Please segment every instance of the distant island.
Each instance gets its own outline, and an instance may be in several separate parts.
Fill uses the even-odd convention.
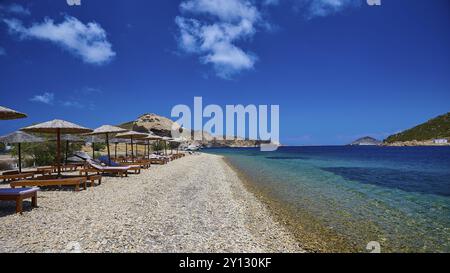
[[[360,138],[349,144],[349,145],[354,146],[377,146],[382,144],[382,141],[377,140],[377,139],[367,136],[366,137]]]

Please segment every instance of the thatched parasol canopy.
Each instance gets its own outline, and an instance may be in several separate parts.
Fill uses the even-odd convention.
[[[61,141],[75,142],[82,143],[86,142],[86,139],[82,137],[76,135],[72,135],[64,134],[66,135],[61,135]],[[54,141],[56,141],[56,138],[55,138],[51,140]]]
[[[134,163],[134,155],[133,140],[136,139],[145,139],[148,135],[149,134],[133,131],[128,131],[126,132],[117,134],[116,137],[117,138],[128,138],[131,140],[131,144],[132,160]]]
[[[85,138],[85,142],[90,143],[104,143],[105,141],[106,140],[102,137],[94,135],[86,135]]]
[[[124,133],[128,131],[128,130],[119,127],[108,125],[104,125],[96,129],[91,133],[90,133],[91,135],[108,134]]]
[[[57,135],[57,139],[56,164],[58,168],[58,177],[61,173],[61,154],[60,156],[61,150],[61,134],[79,134],[92,132],[92,130],[73,123],[62,120],[55,120],[46,122],[23,128],[21,130],[26,132],[45,133],[54,133]]]
[[[151,133],[144,139],[149,140],[162,140],[163,138],[163,137],[156,135],[152,133]]]
[[[34,125],[21,129],[22,131],[34,133],[57,133],[58,131],[62,134],[77,134],[88,133],[92,132],[92,130],[70,122],[62,120],[54,120]]]
[[[18,144],[18,160],[19,172],[23,171],[22,170],[22,164],[21,147],[21,143],[34,143],[47,141],[45,139],[31,135],[21,131],[17,131],[8,135],[0,137],[0,142],[11,144]]]
[[[129,145],[130,141],[129,139],[124,139],[114,138],[110,140],[110,142],[115,144],[122,143],[128,143]]]
[[[119,127],[108,125],[104,125],[94,130],[91,134],[92,135],[105,135],[106,137],[107,152],[108,154],[109,165],[111,165],[111,160],[109,142],[109,134],[125,133],[128,130]]]
[[[26,143],[31,143],[42,142],[46,141],[45,139],[35,136],[21,131],[17,131],[15,132],[5,136],[1,136],[0,138],[0,142],[11,144]]]
[[[117,138],[127,138],[132,139],[130,138],[137,139],[143,139],[147,137],[149,135],[145,133],[142,133],[134,131],[125,131],[127,132],[117,134],[116,137]]]
[[[167,142],[172,140],[172,138],[168,137],[164,137],[163,136],[162,141],[164,141],[164,150],[166,156],[167,154]]]
[[[131,143],[131,140],[127,139],[124,139],[114,138],[110,140],[110,142],[115,144],[114,151],[115,149],[114,155],[115,153],[115,157],[113,158],[117,159],[117,145],[120,143],[124,144],[123,143],[127,144]]]
[[[27,115],[5,107],[0,106],[0,120],[10,120],[23,118],[27,117]]]

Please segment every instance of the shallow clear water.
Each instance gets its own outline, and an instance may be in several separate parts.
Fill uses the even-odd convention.
[[[322,224],[350,241],[363,251],[369,241],[379,241],[383,251],[406,252],[450,252],[450,147],[369,147],[331,146],[329,147],[283,147],[275,152],[260,152],[257,148],[221,149],[208,149],[203,151],[226,156],[232,164],[250,178],[257,185],[271,192],[271,196],[279,201],[307,212],[312,215]]]

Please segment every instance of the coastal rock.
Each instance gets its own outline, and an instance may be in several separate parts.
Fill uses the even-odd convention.
[[[382,143],[382,142],[374,138],[367,136],[366,137],[360,138],[356,140],[349,145],[354,146],[374,146],[381,145]]]
[[[181,128],[180,126],[170,119],[153,113],[141,115],[137,120],[128,122],[118,126],[130,130],[134,130],[134,131],[147,133],[151,132],[157,135],[171,137],[172,127],[178,130],[183,138],[190,139],[195,135],[201,135],[201,140],[193,140],[185,143],[182,148],[186,148],[190,146],[195,147],[257,147],[266,142],[255,140],[250,140],[237,137],[227,137],[223,139],[219,139],[206,132],[193,131],[185,128]]]

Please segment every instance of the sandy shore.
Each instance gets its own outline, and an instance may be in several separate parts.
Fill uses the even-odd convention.
[[[236,173],[219,156],[202,154],[182,158],[164,166],[155,166],[139,175],[133,175],[124,179],[109,177],[105,178],[102,185],[77,193],[70,190],[51,190],[39,192],[38,209],[29,210],[29,203],[25,204],[26,211],[22,216],[14,214],[14,204],[0,202],[0,252],[67,252],[74,246],[84,252],[303,252],[297,242],[284,226],[276,222],[266,207],[251,193],[247,191]],[[3,183],[0,187],[8,187]]]

